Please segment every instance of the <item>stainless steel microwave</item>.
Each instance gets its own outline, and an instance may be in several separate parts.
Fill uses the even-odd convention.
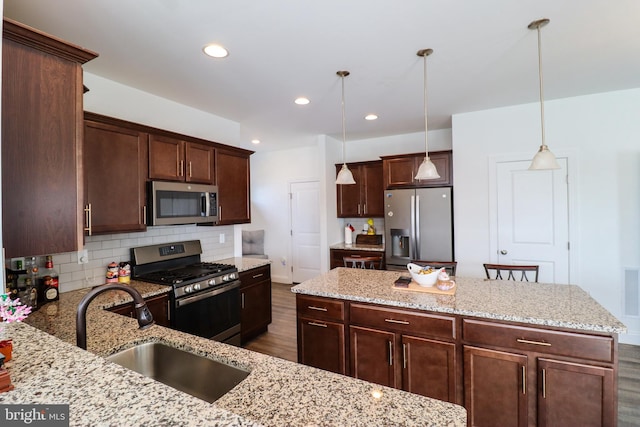
[[[148,190],[149,212],[149,225],[172,225],[202,223],[216,223],[218,219],[217,185],[210,185],[174,182],[150,181]]]

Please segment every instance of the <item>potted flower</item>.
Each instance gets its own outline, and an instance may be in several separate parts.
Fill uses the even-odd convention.
[[[15,322],[19,322],[23,320],[31,313],[32,309],[31,307],[22,304],[19,299],[11,299],[8,294],[0,294],[0,320],[8,323]],[[12,340],[0,340],[0,351],[5,357],[5,361],[9,361],[11,359],[12,349]]]

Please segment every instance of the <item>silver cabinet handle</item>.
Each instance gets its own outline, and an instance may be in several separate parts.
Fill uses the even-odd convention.
[[[393,345],[392,341],[388,341],[389,359],[389,365],[392,366],[393,366]]]
[[[529,344],[542,346],[546,346],[550,347],[551,345],[551,343],[544,342],[540,341],[534,341],[523,339],[517,339],[516,341],[519,343]]]
[[[85,221],[86,227],[82,230],[88,232],[88,236],[92,236],[92,222],[91,217],[92,215],[91,208],[92,210],[91,203],[89,203],[85,206],[84,210],[85,216]]]
[[[184,160],[180,160],[178,168],[178,176],[182,177],[183,175],[184,177]]]
[[[192,175],[192,163],[193,162],[189,161],[189,176],[191,179]]]
[[[546,370],[544,369],[542,369],[542,397],[545,398],[546,398]]]
[[[409,322],[407,321],[391,319],[385,319],[385,322],[392,323],[396,324],[409,325]]]
[[[219,205],[218,208],[218,223],[222,222],[222,206]]]
[[[245,307],[245,294],[243,293],[241,293],[241,308],[244,309]]]
[[[147,208],[145,204],[143,207],[143,219],[142,221],[143,225],[147,225]]]
[[[261,277],[265,274],[263,273],[259,273],[261,274],[254,275],[253,278],[254,279]]]
[[[361,213],[361,208],[359,203],[358,205],[358,215],[362,214]]]
[[[314,322],[308,322],[309,325],[314,326],[326,328],[327,326],[326,324]]]
[[[522,384],[522,393],[525,394],[526,394],[526,366],[522,365],[524,366],[521,366]]]
[[[406,352],[407,348],[407,344],[403,343],[403,368],[406,369],[407,367],[407,356]]]
[[[328,311],[327,308],[321,307],[312,306],[308,306],[308,309],[319,311],[327,312]]]

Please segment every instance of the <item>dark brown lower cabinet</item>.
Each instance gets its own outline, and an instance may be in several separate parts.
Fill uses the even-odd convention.
[[[145,299],[147,306],[151,313],[156,324],[161,326],[168,327],[170,326],[169,315],[169,301],[168,294],[164,294],[155,296]],[[108,309],[110,311],[118,314],[127,316],[132,318],[136,318],[134,304],[133,302],[125,304],[116,306]]]
[[[455,353],[456,349],[455,344],[355,326],[350,326],[351,363],[351,373],[354,377],[375,383],[446,401],[455,402],[456,394]]]
[[[302,363],[345,374],[367,381],[462,405],[468,410],[468,426],[615,426],[617,422],[617,335],[544,327],[381,305],[297,294],[298,333],[298,361]],[[345,356],[349,363],[345,366]]]
[[[538,426],[611,426],[615,425],[617,407],[614,402],[615,387],[614,372],[611,368],[540,358],[538,362],[538,375],[540,382],[538,389]]]
[[[298,344],[301,349],[299,352],[299,363],[337,373],[346,374],[345,351],[345,328],[343,324],[319,320],[300,318],[298,321],[298,335],[299,339]]]
[[[443,342],[435,340],[403,335],[402,340],[402,379],[403,389],[410,392],[445,401],[456,402],[456,347],[454,343]]]
[[[270,269],[269,264],[241,272],[239,275],[241,283],[240,291],[241,301],[241,336],[242,344],[246,342],[268,330],[268,326],[272,320],[272,295]]]
[[[465,346],[464,351],[465,404],[468,413],[468,426],[528,426],[526,382],[527,356],[505,352],[473,347]]]
[[[348,374],[346,359],[346,349],[345,302],[321,297],[309,296],[296,294],[297,316],[297,332],[298,362],[307,365],[333,372],[344,374]]]
[[[353,377],[390,387],[396,387],[395,362],[394,358],[395,354],[395,333],[359,327],[351,326],[350,331],[351,357],[351,373]]]

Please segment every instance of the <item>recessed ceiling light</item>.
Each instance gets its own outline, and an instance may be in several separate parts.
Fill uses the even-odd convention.
[[[298,105],[306,105],[310,103],[310,101],[308,98],[304,97],[298,97],[300,98],[296,98],[294,102]]]
[[[251,143],[256,144],[256,145],[260,143],[260,140],[258,139],[255,139],[251,140]]]
[[[206,54],[212,57],[217,58],[223,58],[228,56],[228,51],[223,46],[216,44],[208,44],[210,45],[206,45],[203,49],[205,53]]]
[[[378,119],[378,116],[374,114],[369,114],[365,116],[365,120],[371,121],[374,120]]]

